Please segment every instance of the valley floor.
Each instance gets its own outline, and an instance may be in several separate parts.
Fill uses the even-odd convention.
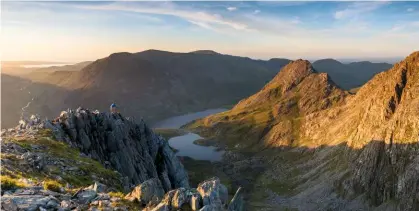
[[[238,149],[232,149],[218,143],[218,147],[222,147],[226,151],[221,162],[214,163],[192,160],[188,160],[184,164],[190,175],[195,175],[203,169],[212,169],[211,174],[225,179],[222,181],[231,184],[232,190],[242,186],[245,191],[245,198],[247,210],[344,210],[395,210],[396,205],[389,202],[378,207],[370,206],[366,196],[362,194],[351,196],[347,192],[345,187],[349,172],[348,170],[349,160],[347,160],[347,147],[343,145],[313,149],[294,148],[266,149],[256,153]],[[197,174],[196,181],[204,179],[207,174]]]

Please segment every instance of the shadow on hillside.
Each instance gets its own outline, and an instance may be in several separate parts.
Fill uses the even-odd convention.
[[[359,149],[352,148],[345,143],[334,146],[323,145],[315,148],[285,146],[273,148],[266,148],[257,152],[250,150],[241,150],[225,157],[222,169],[233,182],[233,189],[242,186],[247,190],[246,200],[252,209],[258,209],[265,206],[273,209],[296,208],[300,210],[311,210],[315,207],[325,210],[343,210],[348,205],[355,206],[361,209],[368,209],[376,207],[384,208],[395,204],[399,210],[419,210],[419,204],[419,153],[419,144],[415,143],[407,144],[401,144],[397,143],[387,144],[383,141],[373,140],[363,147]],[[365,202],[360,202],[359,197],[365,198]]]
[[[49,84],[39,83],[35,83],[27,79],[21,78],[20,77],[1,74],[1,95],[2,93],[1,102],[1,124],[2,128],[8,128],[16,126],[22,114],[23,109],[26,116],[33,114],[39,114],[43,118],[47,117],[50,118],[56,117],[62,109],[66,107],[63,100],[69,90]]]

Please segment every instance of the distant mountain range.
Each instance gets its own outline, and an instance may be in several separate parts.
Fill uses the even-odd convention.
[[[333,59],[324,59],[316,61],[312,64],[314,68],[320,72],[324,72],[329,74],[332,79],[342,88],[348,90],[362,85],[372,78],[376,74],[385,70],[391,69],[392,65],[387,63],[373,63],[366,61],[358,62],[354,62],[345,64]]]
[[[27,104],[26,99],[28,92],[24,92],[19,89],[19,83],[30,88],[30,99],[37,99],[26,110],[31,113],[39,113],[44,116],[55,114],[63,107],[76,107],[80,105],[107,110],[109,105],[113,102],[117,103],[125,114],[137,117],[143,117],[151,122],[163,119],[174,115],[231,105],[257,91],[274,77],[280,69],[291,61],[287,59],[254,60],[249,58],[221,54],[210,50],[203,50],[186,53],[177,53],[154,50],[149,50],[137,53],[115,53],[105,58],[99,59],[93,62],[85,62],[73,65],[37,69],[28,74],[22,74],[9,80],[2,81],[2,92],[16,95],[9,99],[8,106],[2,106],[3,115],[2,122],[3,127],[13,126],[21,114],[21,108]],[[328,72],[338,85],[347,89],[357,87],[372,77],[375,73],[383,71],[389,68],[389,64],[378,64],[366,62],[349,64],[344,64],[331,60],[323,60],[312,64],[318,72]],[[5,100],[7,95],[2,95]]]

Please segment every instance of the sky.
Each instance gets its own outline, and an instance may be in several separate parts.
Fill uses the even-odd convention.
[[[1,60],[6,61],[14,60],[51,61],[73,62],[99,59],[116,52],[138,52],[150,49],[166,50],[176,52],[188,52],[196,50],[212,50],[222,53],[261,59],[278,58],[303,59],[334,58],[377,58],[404,57],[413,52],[419,50],[419,2],[391,2],[387,1],[361,2],[204,2],[129,2],[125,1],[109,2],[87,2],[83,1],[63,2],[35,2],[1,1]]]

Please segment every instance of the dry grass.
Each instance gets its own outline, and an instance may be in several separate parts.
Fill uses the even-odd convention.
[[[60,192],[60,190],[62,187],[62,186],[59,182],[52,180],[46,180],[48,181],[44,181],[43,186],[45,190],[50,190],[56,192]]]
[[[25,187],[26,185],[18,180],[18,179],[10,177],[10,176],[1,175],[0,180],[1,178],[1,189],[4,190],[11,190],[13,189]]]

